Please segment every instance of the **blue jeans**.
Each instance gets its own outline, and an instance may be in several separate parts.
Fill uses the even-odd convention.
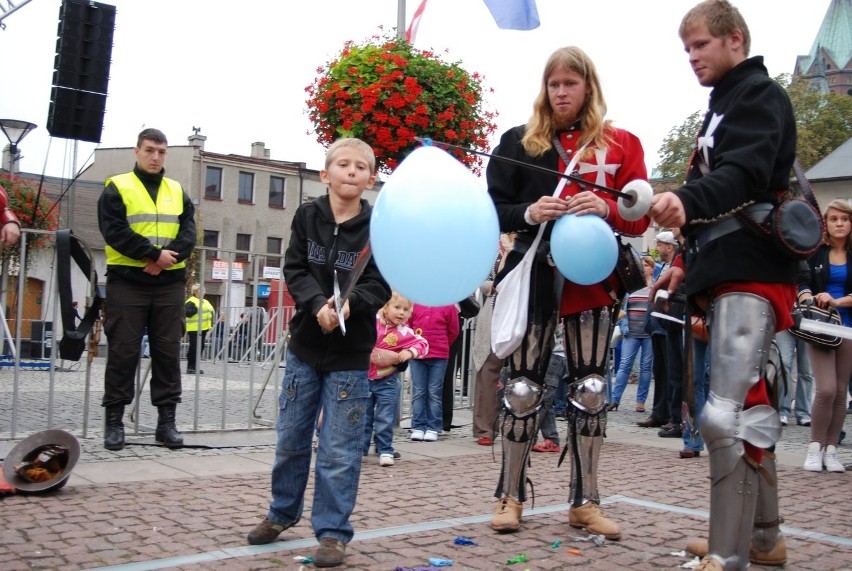
[[[394,454],[394,449],[392,444],[394,428],[398,405],[399,383],[398,374],[394,373],[385,378],[369,381],[370,399],[367,409],[364,438],[363,452],[365,456],[370,448],[371,438],[375,432],[376,449],[378,454]]]
[[[704,443],[698,431],[698,419],[706,401],[710,384],[710,355],[708,349],[708,344],[693,338],[693,350],[694,392],[695,408],[693,421],[695,422],[695,434],[693,438],[690,422],[687,415],[683,415],[684,428],[683,435],[684,447],[691,450],[700,451],[704,449]]]
[[[323,422],[319,437],[315,471],[315,484],[311,521],[316,538],[332,537],[348,544],[355,532],[349,520],[354,508],[360,479],[364,424],[370,395],[366,370],[322,372],[316,370],[288,350],[285,371],[279,398],[276,455],[272,470],[272,497],[268,517],[273,523],[288,525],[297,523],[302,516],[305,491],[310,471],[312,438],[319,410],[323,410]]]
[[[412,421],[411,426],[412,430],[431,430],[439,433],[443,430],[442,406],[443,382],[448,360],[436,358],[432,359],[427,358],[409,361],[412,383]]]
[[[560,385],[568,385],[562,382],[563,377],[567,374],[567,362],[565,356],[561,354],[552,353],[550,357],[548,368],[545,375],[545,390],[541,415],[541,421],[540,430],[543,438],[549,439],[558,445],[560,443],[558,431],[556,425],[554,405],[554,397]]]
[[[653,354],[651,338],[640,338],[627,336],[622,340],[621,358],[612,397],[612,403],[619,404],[627,384],[630,372],[637,355],[641,350],[639,380],[636,399],[637,403],[644,403],[648,397],[653,363]]]
[[[797,375],[795,397],[795,417],[799,420],[810,420],[814,385],[814,379],[806,348],[807,344],[804,340],[794,336],[788,331],[782,331],[777,333],[775,338],[788,383],[794,382],[792,377],[794,350],[796,354]],[[779,382],[779,414],[791,417],[791,401],[789,389],[783,382]]]

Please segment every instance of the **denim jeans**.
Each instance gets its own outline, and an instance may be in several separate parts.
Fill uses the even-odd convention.
[[[693,338],[693,350],[694,392],[695,408],[693,420],[695,424],[695,434],[693,438],[691,426],[687,415],[683,416],[684,427],[683,434],[684,447],[691,450],[700,451],[704,449],[704,443],[698,431],[698,419],[706,401],[709,392],[710,378],[710,355],[708,349],[708,344]]]
[[[448,360],[436,358],[430,359],[422,359],[410,360],[410,366],[412,385],[412,421],[411,426],[412,430],[431,430],[439,433],[443,430],[442,406],[443,382]]]
[[[793,375],[792,377],[794,350],[796,354],[797,375],[795,395],[795,417],[799,420],[809,420],[811,416],[811,411],[814,386],[814,379],[810,362],[807,353],[805,341],[792,335],[789,331],[782,331],[777,333],[775,338],[788,383],[793,383]],[[789,387],[779,381],[779,414],[791,417],[791,401]]]
[[[304,505],[304,495],[310,471],[312,438],[319,411],[323,411],[322,428],[319,432],[311,522],[316,538],[332,537],[348,544],[355,533],[349,519],[354,508],[361,473],[364,424],[369,398],[367,371],[356,370],[328,372],[317,371],[288,350],[285,371],[280,392],[276,455],[272,470],[272,497],[268,517],[275,524],[294,524],[300,520]]]
[[[540,431],[543,438],[549,439],[558,445],[560,441],[555,419],[554,402],[554,398],[560,384],[568,386],[561,381],[567,373],[567,363],[564,354],[560,354],[552,353],[546,373],[543,403],[542,407]]]
[[[640,373],[636,399],[637,403],[644,403],[648,397],[653,363],[653,354],[651,338],[640,338],[627,336],[622,340],[621,358],[612,397],[612,403],[620,404],[622,396],[628,382],[629,375],[636,357],[640,352]]]
[[[363,454],[366,455],[370,447],[371,439],[375,432],[375,438],[376,450],[378,454],[394,454],[394,449],[392,444],[395,421],[397,415],[399,388],[400,384],[398,374],[394,373],[385,378],[369,381],[370,399],[367,409],[364,437]]]

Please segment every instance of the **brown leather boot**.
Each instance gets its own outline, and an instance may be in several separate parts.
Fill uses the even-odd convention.
[[[751,563],[756,564],[770,566],[780,566],[786,564],[786,544],[784,538],[780,537],[773,548],[768,552],[759,551],[752,545],[750,549],[749,559]],[[686,551],[691,554],[702,558],[706,557],[709,552],[709,545],[707,540],[703,539],[696,539],[687,542]]]
[[[519,530],[522,517],[523,504],[515,499],[507,496],[504,496],[498,500],[495,513],[491,521],[491,526],[495,531],[502,532],[514,532]]]
[[[620,540],[621,536],[620,530],[617,524],[606,517],[601,507],[593,501],[590,501],[579,507],[572,506],[569,511],[569,524],[573,527],[581,529],[586,529],[589,533],[597,535],[603,535],[606,539],[613,540]]]
[[[718,561],[712,557],[708,556],[703,557],[701,561],[699,566],[697,567],[697,571],[724,571],[723,565]]]
[[[749,558],[751,563],[769,566],[780,566],[785,565],[787,559],[786,554],[786,545],[784,537],[780,537],[773,548],[767,552],[760,551],[756,549],[753,543],[750,548]]]

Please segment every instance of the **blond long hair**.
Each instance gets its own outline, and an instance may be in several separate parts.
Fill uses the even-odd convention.
[[[604,119],[607,110],[598,75],[594,64],[585,52],[576,46],[558,48],[547,60],[542,77],[541,88],[534,102],[532,115],[527,122],[522,144],[527,153],[535,157],[540,156],[552,148],[551,139],[555,130],[552,119],[553,111],[548,96],[547,82],[550,75],[557,70],[573,71],[585,80],[589,92],[578,117],[583,131],[578,144],[604,149],[610,140],[607,132],[610,122]],[[591,153],[591,148],[585,152]]]

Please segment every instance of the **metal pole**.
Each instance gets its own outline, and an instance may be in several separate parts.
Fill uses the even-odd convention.
[[[397,30],[397,38],[402,40],[405,36],[405,27],[406,5],[406,0],[398,0]]]

